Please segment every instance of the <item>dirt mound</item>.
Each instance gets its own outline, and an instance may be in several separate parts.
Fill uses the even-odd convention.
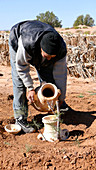
[[[90,79],[85,79],[68,77],[67,89],[66,100],[67,104],[72,108],[72,110],[61,115],[62,122],[60,125],[61,129],[69,129],[69,137],[66,141],[62,141],[58,142],[59,141],[52,142],[42,141],[37,139],[38,134],[43,131],[42,117],[49,113],[44,112],[40,112],[36,110],[31,106],[29,106],[29,112],[28,121],[35,123],[39,127],[36,133],[26,134],[21,132],[16,135],[9,134],[4,131],[4,126],[9,123],[13,123],[15,122],[13,114],[12,106],[13,100],[12,83],[11,74],[11,68],[4,66],[0,66],[0,169],[17,170],[30,170],[28,169],[37,170],[41,170],[48,169],[52,170],[85,169],[89,169],[96,170],[96,82]],[[32,69],[31,73],[34,78],[34,84],[38,86],[36,73]]]
[[[57,28],[55,29],[61,33],[66,34],[68,33],[73,34],[83,33],[81,34],[96,34],[96,26],[90,27],[84,25],[80,25],[75,28],[74,27],[70,28]]]

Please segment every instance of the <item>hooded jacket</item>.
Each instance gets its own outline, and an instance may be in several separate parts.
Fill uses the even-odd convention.
[[[31,78],[29,74],[29,68],[28,63],[34,66],[38,72],[42,80],[48,82],[55,83],[53,77],[53,66],[55,62],[63,58],[66,54],[67,53],[65,41],[64,43],[63,39],[54,28],[47,24],[40,21],[35,21],[35,20],[33,21],[27,21],[21,22],[13,26],[10,32],[10,34],[9,38],[10,44],[16,53],[16,57],[18,58],[19,56],[19,60],[17,62],[17,70],[20,77],[22,79],[25,86],[26,87],[31,90],[33,87]],[[52,58],[49,60],[46,59],[42,62],[41,50],[40,43],[41,40],[43,35],[49,32],[53,32],[59,35],[58,51],[56,57]],[[20,56],[19,52],[21,48],[25,51],[25,57],[27,62],[26,63],[23,63],[23,60],[22,58],[21,60]],[[21,47],[20,46],[19,44],[21,44]],[[25,62],[25,59],[24,61]]]
[[[58,60],[62,58],[66,55],[67,50],[66,49],[66,45],[62,38],[54,28],[47,24],[40,21],[32,20],[34,21],[27,21],[21,22],[13,26],[10,32],[10,41],[11,45],[15,51],[16,52],[17,52],[18,46],[18,40],[21,35],[22,42],[24,47],[28,54],[32,57],[29,63],[36,67],[38,70],[41,65],[42,56],[41,55],[40,41],[41,41],[43,35],[49,32],[54,32],[59,35],[59,41],[58,46],[59,48],[58,53],[54,59],[53,58],[49,61],[44,62],[47,64],[54,63]]]

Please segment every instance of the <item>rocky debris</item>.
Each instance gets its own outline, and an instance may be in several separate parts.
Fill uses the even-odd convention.
[[[67,35],[61,32],[60,33],[67,45],[67,62],[68,74],[72,76],[79,77],[88,78],[92,78],[94,81],[96,78],[96,35],[74,34],[70,35],[72,34]],[[9,37],[9,33],[3,32],[5,33],[0,33],[0,63],[3,65],[9,65],[10,63],[9,48],[8,41]]]
[[[80,34],[82,35],[71,35],[69,36],[63,35],[63,39],[64,39],[67,45],[67,62],[68,74],[70,74],[72,76],[78,77],[89,78],[96,79],[96,35],[84,35]]]
[[[9,33],[5,32],[4,33],[0,33],[0,63],[3,65],[10,65],[9,52],[9,43],[8,45],[9,41],[8,43],[9,35]]]

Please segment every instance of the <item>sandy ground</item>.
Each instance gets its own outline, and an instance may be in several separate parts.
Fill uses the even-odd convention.
[[[11,68],[4,66],[0,66],[0,170],[6,169],[11,170],[30,170],[28,169],[37,170],[43,170],[47,169],[54,170],[67,170],[75,169],[90,170],[88,169],[96,170],[96,82],[91,79],[80,79],[82,78],[77,79],[72,77],[68,77],[67,86],[66,102],[72,109],[72,111],[62,114],[61,117],[62,122],[60,125],[61,129],[69,129],[69,138],[65,141],[58,141],[52,142],[44,141],[37,139],[38,133],[45,131],[42,122],[42,117],[49,113],[44,112],[40,112],[36,110],[31,106],[29,108],[29,113],[28,120],[31,121],[34,119],[38,125],[41,125],[40,129],[33,133],[29,134],[25,134],[21,132],[16,135],[10,134],[4,131],[4,126],[10,123],[14,123],[14,118],[12,106],[13,100],[12,82],[11,75]],[[34,86],[38,86],[37,76],[33,69],[32,69],[31,73],[34,79]]]
[[[84,33],[87,34],[85,33],[91,34],[95,34],[96,36],[96,26],[91,27],[87,27],[84,25],[80,25],[79,24],[78,29],[70,28],[56,28],[57,31],[62,32],[62,34],[68,34],[66,33],[77,34],[79,33],[84,34]]]

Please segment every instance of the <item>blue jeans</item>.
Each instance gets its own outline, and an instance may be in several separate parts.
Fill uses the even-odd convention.
[[[13,100],[13,105],[14,115],[15,119],[20,117],[21,116],[25,119],[27,118],[28,114],[28,107],[26,95],[26,88],[23,83],[19,76],[18,75],[16,68],[16,53],[13,49],[9,43],[10,56],[10,60],[12,71],[11,69],[12,74],[13,88],[14,99]]]

